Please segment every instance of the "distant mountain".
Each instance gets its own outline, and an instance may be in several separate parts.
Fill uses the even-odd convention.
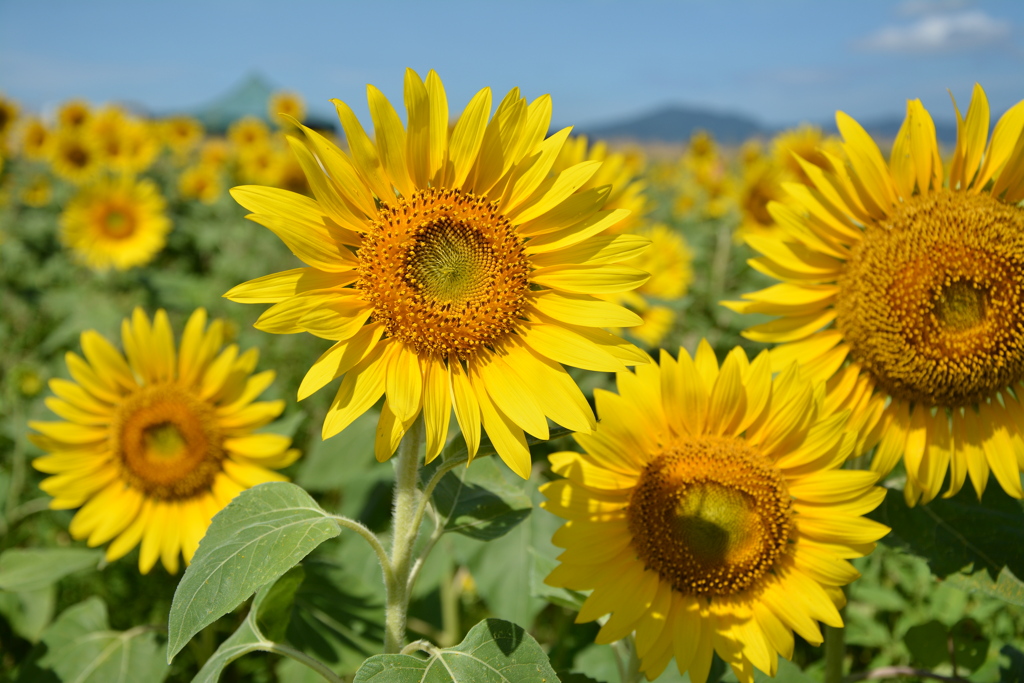
[[[728,144],[735,144],[752,137],[771,133],[752,118],[737,114],[716,112],[712,110],[681,106],[669,106],[656,111],[618,122],[575,130],[592,138],[611,139],[627,139],[643,142],[683,142],[689,139],[693,132],[700,129],[708,131],[719,141]]]
[[[269,123],[268,104],[271,95],[281,89],[274,86],[260,74],[251,74],[230,90],[207,104],[193,111],[193,115],[211,132],[224,132],[235,121],[247,116],[257,118]],[[336,120],[307,113],[305,124],[316,129],[333,129],[337,124]]]
[[[754,119],[745,115],[686,106],[670,106],[617,122],[575,128],[574,132],[585,134],[592,139],[627,140],[648,143],[656,142],[681,143],[688,141],[696,130],[706,130],[723,144],[737,144],[753,137],[769,138],[788,127],[777,128],[766,126]],[[902,115],[861,121],[864,127],[877,141],[884,142],[894,140],[903,121]],[[954,145],[956,138],[956,124],[948,122],[936,122],[936,133],[941,144]],[[825,131],[833,134],[838,133],[833,120],[817,124]]]

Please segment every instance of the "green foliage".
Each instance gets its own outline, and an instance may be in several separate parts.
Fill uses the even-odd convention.
[[[224,670],[231,662],[248,653],[272,648],[277,640],[282,637],[288,623],[295,594],[304,577],[302,567],[294,567],[272,584],[265,585],[258,590],[248,614],[243,622],[233,634],[221,644],[195,677],[192,683],[216,683]]]
[[[953,498],[939,498],[924,506],[907,507],[900,491],[888,489],[886,499],[871,516],[892,528],[892,532],[885,542],[905,549],[926,559],[933,573],[968,591],[980,591],[1019,606],[1024,606],[1024,583],[1016,577],[1024,575],[1024,509],[1021,502],[1011,498],[996,485],[988,487],[981,501],[977,500],[973,489],[966,488]]]
[[[153,629],[144,625],[121,632],[109,630],[106,605],[95,596],[65,610],[44,632],[42,639],[47,647],[47,653],[39,661],[40,666],[51,669],[64,683],[134,683],[141,681],[160,683],[168,674],[169,668],[164,661],[162,648]]]
[[[55,583],[64,576],[90,568],[95,568],[103,555],[103,551],[80,548],[57,548],[27,549],[13,548],[0,554],[0,590],[14,592],[29,592],[42,589]]]
[[[530,515],[532,503],[521,482],[510,481],[501,471],[494,458],[484,458],[465,470],[461,477],[450,471],[444,475],[433,492],[433,500],[446,531],[453,531],[481,541],[493,540],[508,533]]]
[[[474,626],[459,645],[445,650],[426,645],[427,659],[409,655],[377,655],[366,660],[355,676],[354,683],[550,683],[558,679],[545,654],[535,639],[518,625],[498,619],[487,619]]]
[[[172,659],[194,635],[221,616],[232,610],[257,590],[283,575],[321,543],[340,534],[340,527],[298,485],[282,482],[271,482],[244,491],[215,516],[192,562],[178,586],[169,616],[168,660]]]

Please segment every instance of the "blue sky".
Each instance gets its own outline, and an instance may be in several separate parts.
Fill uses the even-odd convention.
[[[478,1],[234,2],[131,2],[51,0],[0,0],[0,90],[32,109],[51,107],[70,97],[131,102],[161,113],[193,109],[222,94],[254,71],[264,74],[273,84],[302,93],[315,111],[329,112],[328,99],[338,97],[365,113],[365,84],[374,83],[396,102],[401,100],[403,72],[410,65],[423,75],[433,67],[442,77],[455,112],[482,86],[491,86],[499,95],[516,85],[530,98],[549,92],[554,99],[554,124],[598,125],[670,104],[697,105],[749,115],[770,126],[830,120],[837,108],[863,119],[903,113],[906,98],[919,97],[938,119],[953,120],[947,88],[965,108],[974,81],[984,85],[996,115],[1024,97],[1024,3],[951,0],[703,1]]]

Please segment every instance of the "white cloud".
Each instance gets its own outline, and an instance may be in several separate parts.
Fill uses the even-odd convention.
[[[908,25],[883,27],[860,42],[859,46],[867,51],[923,53],[966,51],[991,46],[1004,41],[1010,36],[1011,28],[1008,22],[995,19],[982,11],[975,10],[958,13],[927,15]]]

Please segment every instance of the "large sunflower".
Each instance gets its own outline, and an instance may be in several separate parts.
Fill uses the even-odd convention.
[[[249,217],[273,230],[308,267],[264,277],[236,287],[224,296],[237,301],[275,303],[257,322],[257,328],[276,333],[308,332],[337,342],[315,363],[298,390],[300,399],[345,375],[323,425],[324,438],[337,434],[385,394],[376,447],[377,458],[387,459],[421,411],[425,419],[428,459],[437,455],[445,442],[452,406],[472,456],[478,449],[482,424],[500,456],[521,476],[528,476],[531,461],[523,430],[543,439],[549,437],[547,418],[578,431],[594,427],[593,411],[561,363],[598,371],[614,371],[646,359],[636,348],[599,328],[637,322],[634,314],[593,296],[632,289],[647,279],[644,271],[616,264],[639,253],[648,240],[628,235],[601,236],[629,212],[601,210],[608,190],[600,188],[577,192],[601,167],[597,160],[576,164],[558,174],[550,172],[570,129],[546,137],[552,105],[547,95],[528,104],[516,88],[504,98],[491,118],[491,90],[480,90],[450,131],[448,105],[440,78],[430,71],[425,82],[410,69],[404,82],[409,128],[378,89],[367,86],[375,138],[369,138],[346,103],[334,101],[352,154],[347,154],[305,126],[305,141],[289,138],[315,199],[268,187],[235,187],[234,199],[255,214]]]
[[[905,491],[907,503],[928,502],[940,492],[946,473],[950,474],[947,496],[960,490],[968,473],[980,497],[991,470],[1004,490],[1018,499],[1023,496],[1019,472],[1024,459],[1024,407],[1019,400],[1024,368],[1024,211],[1017,204],[1024,196],[1024,101],[1016,105],[999,120],[988,146],[989,108],[983,89],[976,85],[966,119],[958,114],[958,137],[946,184],[932,119],[918,100],[911,101],[887,165],[871,137],[848,115],[837,113],[847,164],[830,155],[831,171],[804,162],[810,185],[787,184],[791,202],[770,206],[785,235],[782,239],[749,238],[749,243],[764,255],[751,261],[753,267],[784,282],[728,304],[737,311],[781,315],[781,319],[748,329],[747,338],[784,344],[772,353],[781,365],[798,358],[822,369],[837,368],[848,357],[880,393],[891,398],[884,420],[884,435],[871,465],[880,474],[890,471],[902,455],[908,476]]]
[[[77,258],[93,269],[104,270],[112,267],[121,270],[146,264],[164,247],[171,222],[165,214],[166,203],[155,184],[149,179],[137,180],[127,176],[119,178],[103,180],[78,192],[61,215],[61,238],[63,243],[75,252]]]
[[[738,347],[719,365],[710,346],[702,342],[694,358],[682,349],[677,360],[662,350],[660,363],[618,373],[619,394],[598,390],[595,395],[600,422],[593,434],[574,437],[585,452],[559,452],[549,457],[554,471],[568,478],[544,485],[544,508],[568,521],[552,538],[564,551],[547,584],[590,592],[576,621],[591,621],[612,613],[597,635],[598,643],[611,643],[634,632],[642,670],[650,680],[661,674],[674,655],[679,672],[689,672],[691,682],[704,683],[715,652],[730,665],[741,682],[753,681],[753,666],[774,676],[778,654],[791,658],[795,631],[812,644],[823,642],[817,621],[838,627],[843,624],[837,608],[845,603],[841,587],[859,576],[847,559],[866,555],[888,528],[862,517],[885,497],[874,472],[839,469],[849,455],[861,452],[872,422],[850,417],[852,407],[862,416],[873,403],[851,373],[843,373],[827,385],[807,381],[795,364],[773,380],[767,353],[750,363]]]
[[[177,572],[180,552],[189,563],[214,514],[242,490],[263,482],[285,478],[272,470],[291,464],[298,456],[287,436],[252,432],[279,416],[285,401],[255,401],[274,379],[273,370],[252,375],[259,355],[255,348],[240,354],[237,345],[223,346],[224,322],[217,319],[207,327],[205,310],[194,311],[185,327],[178,351],[165,311],[158,311],[152,322],[139,308],[122,326],[124,355],[94,330],[82,334],[81,343],[85,358],[69,352],[66,361],[73,380],[51,379],[50,387],[56,396],[46,399],[47,406],[65,421],[29,423],[37,433],[29,438],[49,454],[33,460],[34,468],[51,475],[40,486],[55,499],[49,505],[55,509],[80,508],[69,525],[72,536],[94,546],[110,542],[105,555],[110,562],[125,555],[141,542],[140,570],[146,574],[159,558],[170,573]]]

